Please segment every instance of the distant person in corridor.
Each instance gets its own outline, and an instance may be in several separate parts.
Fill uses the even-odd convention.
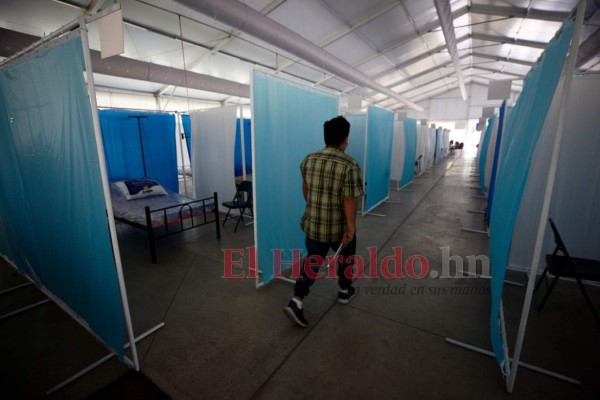
[[[352,281],[344,274],[350,265],[346,261],[348,257],[355,255],[356,249],[356,214],[358,197],[364,195],[360,166],[353,158],[344,153],[348,145],[350,123],[344,118],[339,116],[324,123],[324,139],[326,147],[306,156],[300,166],[302,177],[302,188],[306,204],[304,215],[300,225],[306,236],[307,259],[314,255],[325,259],[330,248],[336,251],[343,244],[341,255],[344,261],[337,263],[337,270],[339,287],[338,302],[345,305],[355,296],[355,290],[352,286]],[[284,309],[284,313],[296,324],[305,328],[308,324],[303,314],[302,299],[308,295],[310,286],[314,283],[319,267],[311,267],[312,274],[308,273],[302,262],[300,275],[295,284],[293,298]]]

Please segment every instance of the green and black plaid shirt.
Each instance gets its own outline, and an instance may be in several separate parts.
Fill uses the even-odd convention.
[[[300,224],[307,237],[318,242],[330,242],[339,241],[347,228],[347,224],[344,214],[344,196],[351,197],[358,197],[364,195],[362,179],[360,167],[355,160],[336,147],[327,147],[305,157],[300,167],[303,180],[308,186],[307,202],[304,215]]]

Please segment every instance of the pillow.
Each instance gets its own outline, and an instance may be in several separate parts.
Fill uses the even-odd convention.
[[[131,200],[155,196],[167,195],[166,190],[157,182],[153,180],[145,178],[138,179],[133,179],[115,182],[116,185],[127,200]]]

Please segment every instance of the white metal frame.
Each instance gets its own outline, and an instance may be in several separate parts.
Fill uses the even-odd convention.
[[[525,296],[513,356],[513,365],[507,383],[507,392],[512,393],[520,360],[523,343],[536,279],[547,222],[552,194],[554,186],[559,154],[564,130],[565,113],[574,70],[576,62],[580,36],[583,23],[586,5],[586,0],[580,0],[577,7],[574,29],[570,47],[562,93],[555,136],[553,142],[552,154],[548,170],[547,183],[541,210],[537,234]]]
[[[121,303],[125,320],[127,336],[129,343],[125,345],[125,348],[131,347],[132,359],[124,356],[124,362],[137,371],[139,370],[139,363],[131,319],[118,242],[109,188],[107,170],[100,128],[94,83],[87,29],[87,24],[116,11],[120,10],[120,5],[116,4],[110,8],[91,17],[82,16],[56,30],[37,42],[17,53],[2,64],[7,67],[15,60],[24,56],[66,33],[79,29],[78,33],[81,37],[88,91],[92,113],[92,119],[103,187],[109,229],[121,299]],[[44,287],[39,285],[30,277],[25,274],[25,278],[35,284],[44,293],[77,321],[101,342],[103,341],[90,329],[88,324],[80,318],[63,302]],[[153,332],[164,324],[162,324],[141,336],[144,336]],[[8,263],[18,271],[19,270],[14,263],[7,259]],[[75,379],[70,379],[66,383],[59,385],[61,387]],[[45,300],[34,305],[43,304],[49,300]],[[84,374],[75,374],[79,377]],[[111,352],[110,357],[115,354]]]
[[[118,4],[110,8],[107,13],[99,13],[88,19],[81,17],[79,21],[87,80],[87,84],[92,111],[92,116],[102,181],[103,185],[107,216],[118,280],[128,339],[131,344],[131,348],[133,360],[131,365],[139,372],[139,361],[135,344],[133,330],[123,272],[119,245],[118,242],[111,197],[104,151],[97,106],[89,44],[87,29],[87,23],[97,19],[109,13],[121,9]]]
[[[549,211],[552,193],[554,185],[560,147],[564,129],[565,111],[575,65],[586,5],[586,0],[580,0],[577,6],[574,31],[568,55],[559,111],[553,143],[552,154],[548,170],[547,180],[532,259],[518,330],[512,360],[508,355],[508,348],[504,323],[504,315],[502,302],[500,308],[501,331],[505,355],[503,369],[507,392],[512,393],[514,386],[519,366],[577,385],[582,383],[578,380],[567,377],[561,374],[531,365],[520,361],[522,349],[537,273]],[[446,342],[477,352],[495,357],[494,353],[446,337]]]

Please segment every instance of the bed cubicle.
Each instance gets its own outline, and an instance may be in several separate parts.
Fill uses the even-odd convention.
[[[217,238],[220,238],[219,215],[215,210],[218,199],[217,193],[196,200],[179,194],[177,171],[175,133],[175,116],[171,114],[127,111],[104,110],[99,112],[109,178],[111,198],[113,204],[115,220],[143,230],[147,232],[152,262],[157,263],[156,240],[215,222]]]

